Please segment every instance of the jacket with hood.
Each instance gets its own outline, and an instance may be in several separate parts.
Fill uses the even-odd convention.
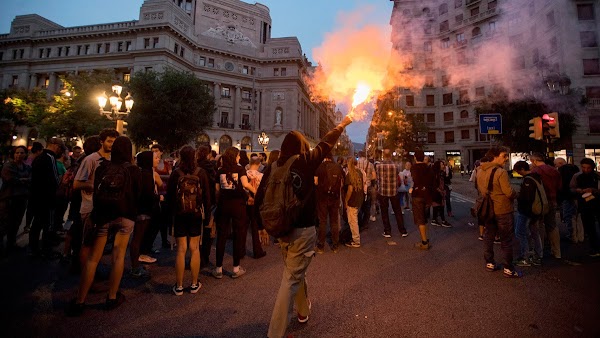
[[[493,168],[498,168],[494,174],[491,196],[494,206],[494,213],[497,215],[502,215],[514,212],[513,200],[516,198],[517,194],[510,183],[507,171],[502,168],[502,166],[492,162],[487,162],[480,166],[481,170],[476,177],[478,190],[482,196],[486,194],[488,188],[488,184]]]
[[[533,217],[532,209],[532,205],[534,201],[537,190],[537,185],[529,179],[525,179],[527,176],[541,184],[542,184],[542,180],[540,175],[532,172],[525,175],[521,184],[520,190],[517,199],[517,209],[519,213],[528,217]]]
[[[544,164],[544,165],[534,167],[531,171],[540,175],[542,179],[543,185],[546,192],[549,203],[557,204],[557,193],[561,190],[562,186],[562,178],[559,172],[555,167],[548,165]]]
[[[141,193],[139,201],[138,212],[139,215],[146,215],[150,216],[154,215],[157,210],[159,210],[159,197],[154,178],[153,163],[153,159],[154,153],[151,151],[144,151],[137,155],[137,163],[141,170]]]
[[[326,134],[317,146],[311,151],[310,146],[303,135],[297,131],[292,131],[287,134],[282,144],[280,156],[276,163],[279,166],[283,166],[289,158],[295,155],[299,155],[299,158],[291,165],[290,170],[293,179],[294,191],[299,199],[306,201],[298,219],[293,226],[296,228],[303,228],[315,225],[316,213],[316,204],[314,178],[316,170],[322,162],[326,155],[330,152],[343,130],[342,126],[337,126]],[[263,177],[255,198],[255,211],[257,214],[259,229],[263,229],[262,221],[258,210],[263,201],[271,168],[270,166],[265,169]]]

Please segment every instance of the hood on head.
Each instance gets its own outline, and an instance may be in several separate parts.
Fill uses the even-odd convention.
[[[308,153],[310,150],[310,146],[303,134],[297,131],[290,131],[285,137],[282,144],[281,148],[280,159],[286,159],[290,157],[295,155]]]
[[[151,169],[153,166],[153,161],[154,153],[151,151],[144,151],[140,153],[136,156],[138,166],[143,169]]]

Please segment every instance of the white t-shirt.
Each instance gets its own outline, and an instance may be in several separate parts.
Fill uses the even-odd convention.
[[[79,168],[75,177],[75,181],[80,181],[94,183],[94,174],[96,169],[104,159],[98,152],[89,155],[84,158]],[[93,209],[93,193],[91,193],[81,190],[82,201],[80,211],[81,214],[91,213]]]

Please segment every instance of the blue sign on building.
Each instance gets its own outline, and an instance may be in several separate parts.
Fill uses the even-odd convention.
[[[479,117],[480,134],[502,134],[502,118],[500,114],[480,114]]]

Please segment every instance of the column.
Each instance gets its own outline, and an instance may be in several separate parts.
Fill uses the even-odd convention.
[[[268,121],[268,119],[265,120],[266,116],[266,101],[265,96],[268,95],[266,90],[261,90],[260,112],[260,129],[262,129],[266,126],[265,125],[264,121]],[[267,126],[270,127],[272,126]]]
[[[239,120],[241,123],[241,87],[239,86],[235,86],[234,110],[234,115],[233,119],[232,124],[233,122],[234,128],[238,128],[237,125]]]
[[[38,75],[36,73],[32,73],[31,75],[31,79],[29,85],[29,89],[32,90],[37,87],[38,81]]]
[[[29,72],[23,72],[19,77],[19,78],[22,83],[21,82],[19,83],[19,87],[26,89],[28,89],[30,84],[30,77],[28,73]]]
[[[213,120],[214,118],[214,124],[216,127],[217,123],[220,123],[220,109],[219,111],[221,94],[220,91],[220,83],[215,82],[214,85],[214,92],[215,110]]]
[[[55,92],[56,91],[57,75],[57,74],[53,72],[48,75],[50,75],[48,88],[46,89],[47,93],[47,98],[48,100],[51,99]]]

